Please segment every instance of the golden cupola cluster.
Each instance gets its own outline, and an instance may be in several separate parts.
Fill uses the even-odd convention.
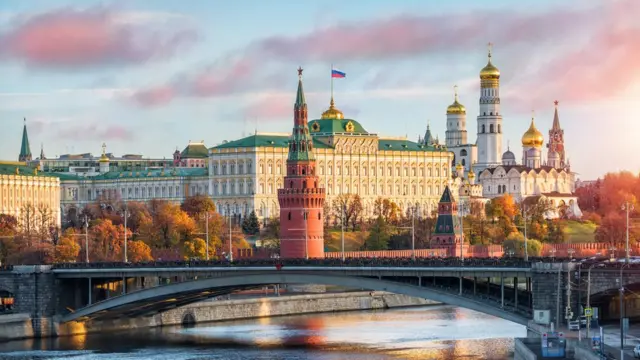
[[[528,130],[523,134],[522,139],[522,145],[526,147],[534,147],[539,148],[543,146],[544,140],[543,134],[535,127],[534,118],[532,118],[530,126]]]
[[[344,115],[343,112],[336,108],[335,105],[333,97],[332,97],[330,102],[330,106],[327,110],[322,113],[321,118],[322,119],[344,119]]]
[[[457,89],[457,85],[455,86],[454,87],[454,100],[453,104],[449,105],[447,109],[447,115],[462,114],[466,114],[466,108],[459,102]]]

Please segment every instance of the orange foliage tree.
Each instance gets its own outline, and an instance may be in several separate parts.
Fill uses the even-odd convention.
[[[89,249],[91,261],[119,261],[123,260],[122,252],[122,248],[124,240],[124,227],[121,225],[115,226],[110,219],[99,219],[92,222],[89,232],[90,242]]]
[[[128,260],[132,262],[142,262],[154,260],[151,253],[151,249],[145,242],[138,240],[133,241],[128,241],[127,252]]]
[[[56,263],[73,262],[77,261],[81,248],[79,244],[76,236],[76,232],[74,228],[68,228],[63,234],[58,243],[54,248],[54,260]]]

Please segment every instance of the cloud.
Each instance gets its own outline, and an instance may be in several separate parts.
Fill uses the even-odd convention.
[[[344,23],[316,29],[300,36],[272,36],[261,39],[232,54],[228,54],[206,69],[176,76],[177,80],[163,84],[171,89],[171,97],[159,102],[146,101],[146,95],[158,86],[140,90],[132,97],[140,106],[165,105],[179,97],[217,97],[251,91],[270,91],[283,89],[282,81],[290,85],[290,73],[275,72],[265,76],[269,68],[275,65],[290,67],[299,64],[325,64],[339,58],[341,63],[356,62],[361,66],[363,61],[382,63],[386,62],[434,55],[433,61],[442,61],[450,65],[456,58],[490,40],[495,42],[501,56],[498,64],[505,74],[503,84],[510,84],[510,80],[522,82],[515,87],[530,102],[551,101],[542,89],[549,87],[558,87],[559,96],[563,87],[557,79],[568,79],[579,85],[574,90],[601,82],[597,91],[604,96],[609,96],[633,82],[634,78],[625,76],[621,66],[630,65],[634,49],[638,42],[635,31],[628,29],[639,9],[634,0],[613,0],[582,8],[568,7],[535,12],[523,12],[501,9],[490,11],[467,13],[450,13],[430,16],[398,15],[389,18],[350,23]],[[370,78],[367,84],[381,91],[391,84],[395,89],[404,86],[417,87],[415,74],[381,75]],[[568,74],[579,74],[576,64],[587,72],[586,78],[575,79]],[[611,71],[615,72],[614,90],[603,85],[611,75]],[[543,72],[537,66],[542,55],[549,71]],[[393,76],[405,77],[407,84],[399,83]],[[605,66],[596,65],[597,53]],[[575,99],[583,98],[579,92],[575,90]],[[609,49],[617,50],[616,54],[605,52]],[[421,67],[421,72],[430,71]],[[593,46],[594,38],[598,46]]]
[[[8,30],[0,34],[0,41],[3,45],[0,55],[4,60],[20,61],[31,67],[63,69],[71,70],[90,67],[137,64],[171,57],[197,40],[198,36],[194,30],[188,28],[172,26],[165,22],[142,21],[124,20],[126,13],[105,7],[95,7],[87,9],[63,8],[28,16],[19,16],[11,22]],[[133,18],[140,18],[139,14]]]
[[[131,130],[119,125],[103,125],[96,123],[82,124],[67,124],[57,131],[57,137],[69,140],[87,140],[108,141],[112,140],[119,141],[128,141],[134,138],[133,132]]]

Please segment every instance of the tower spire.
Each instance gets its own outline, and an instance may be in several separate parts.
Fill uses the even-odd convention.
[[[303,89],[302,76],[303,69],[300,66],[297,71],[299,79],[296,100],[294,107],[294,126],[292,131],[292,135],[289,141],[289,149],[288,160],[294,161],[301,160],[313,160],[312,144],[313,142],[309,132],[307,120],[307,106]]]
[[[32,155],[30,149],[26,123],[26,118],[23,119],[24,122],[22,138],[20,151],[19,158],[18,160],[22,162],[31,161],[32,159]]]
[[[560,130],[559,118],[558,113],[558,107],[559,101],[555,100],[554,103],[555,107],[554,116],[553,122],[552,129],[556,130]]]
[[[41,147],[40,158],[41,160],[46,159],[44,152],[43,143],[41,143]]]

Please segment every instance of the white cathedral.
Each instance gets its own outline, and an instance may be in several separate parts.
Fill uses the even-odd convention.
[[[502,153],[502,114],[500,108],[499,84],[500,70],[492,64],[491,50],[488,52],[488,63],[480,72],[481,88],[479,114],[477,118],[477,137],[475,145],[468,142],[466,126],[466,109],[459,101],[456,87],[454,102],[447,109],[445,146],[454,154],[451,187],[461,202],[475,198],[486,200],[506,194],[510,194],[519,202],[545,201],[549,205],[548,218],[557,218],[563,213],[570,217],[581,217],[582,213],[577,204],[577,197],[573,194],[575,190],[575,173],[571,172],[564,148],[564,132],[560,126],[558,112],[558,101],[555,102],[555,112],[552,127],[549,132],[549,140],[547,144],[547,160],[543,161],[542,149],[544,142],[543,134],[536,128],[533,117],[529,127],[522,137],[523,156],[521,164],[517,163],[514,153],[508,147],[506,152]],[[427,132],[421,142],[426,144],[437,143],[427,125]]]

